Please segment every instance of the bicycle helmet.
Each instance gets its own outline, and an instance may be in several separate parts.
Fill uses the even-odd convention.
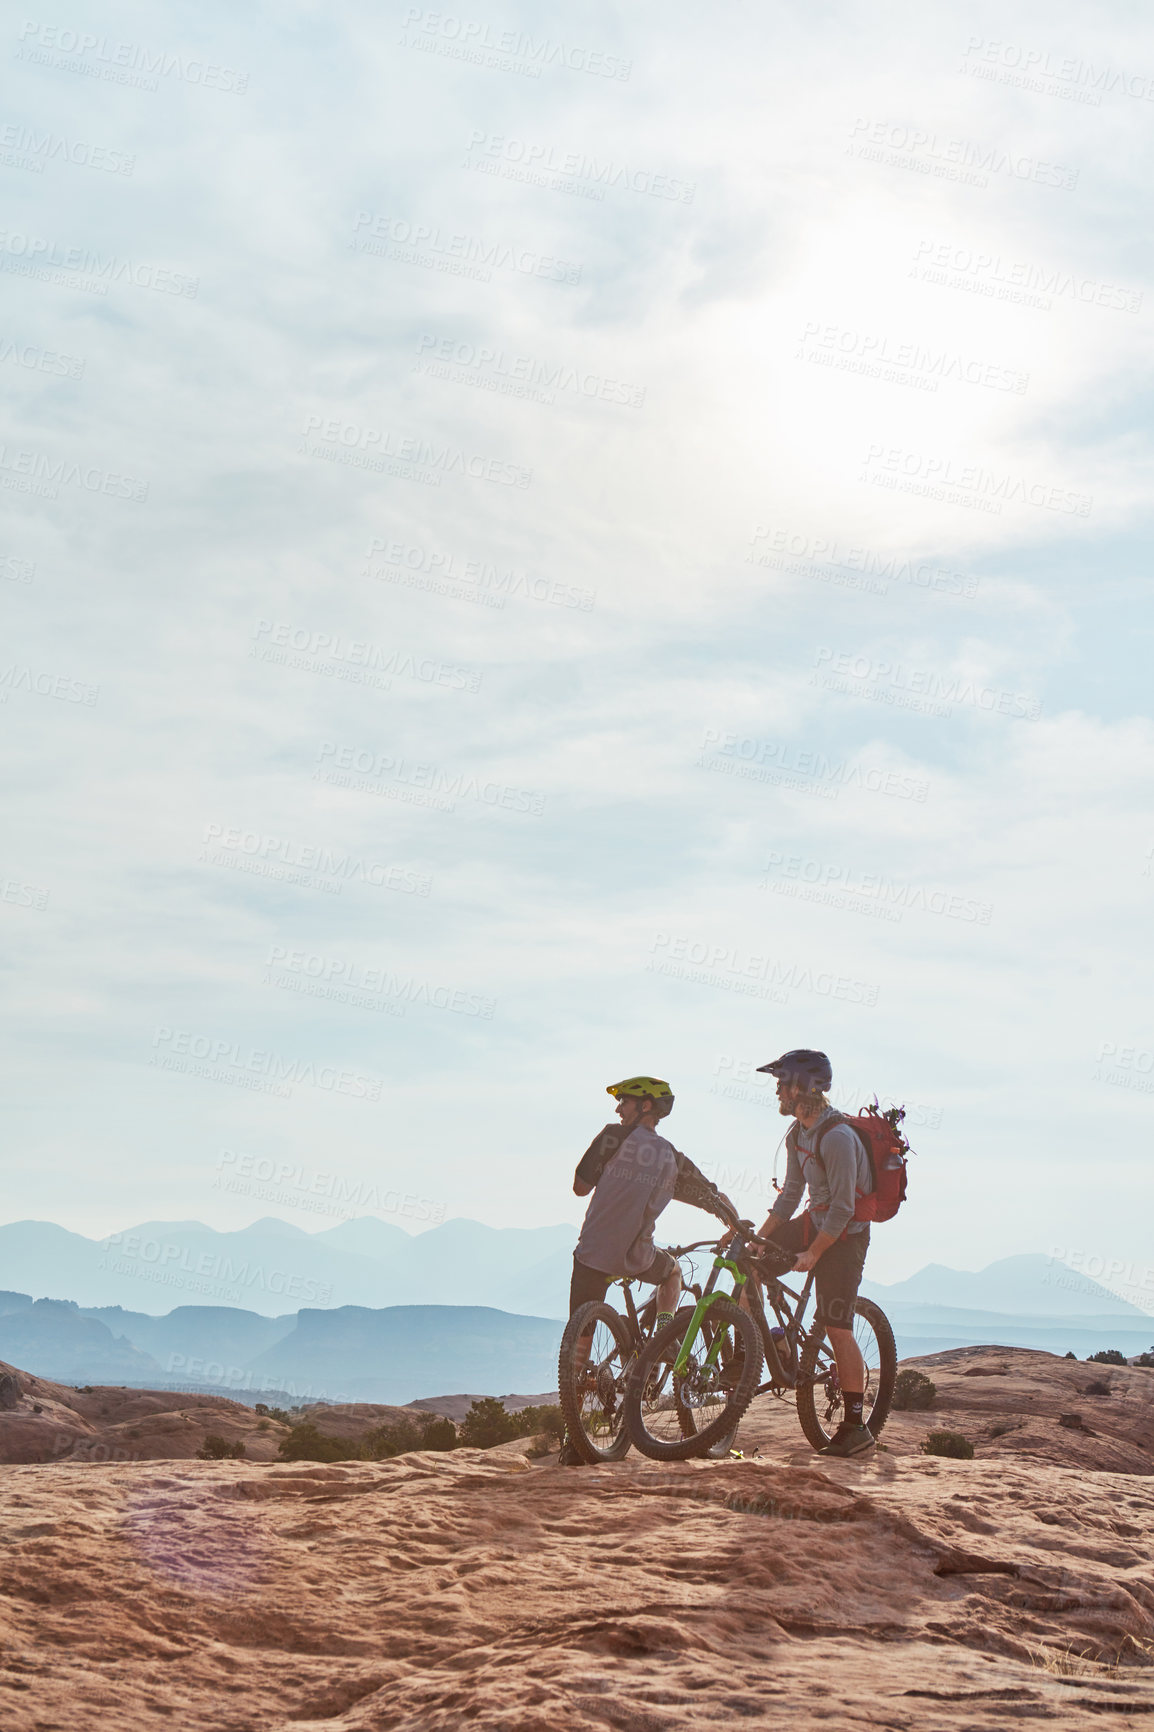
[[[832,1068],[826,1053],[808,1049],[794,1049],[758,1069],[760,1073],[769,1073],[780,1079],[793,1083],[812,1093],[824,1093],[832,1084]]]
[[[608,1086],[606,1092],[618,1099],[626,1097],[651,1100],[654,1105],[654,1117],[660,1119],[669,1114],[673,1107],[675,1098],[667,1082],[650,1076],[636,1076]]]

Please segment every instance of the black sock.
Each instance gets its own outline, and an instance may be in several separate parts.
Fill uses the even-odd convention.
[[[843,1391],[843,1398],[846,1424],[859,1426],[863,1424],[863,1409],[864,1395],[860,1393],[852,1393],[848,1391]]]

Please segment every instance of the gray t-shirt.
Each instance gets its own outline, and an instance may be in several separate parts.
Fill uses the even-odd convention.
[[[787,1136],[787,1172],[780,1194],[770,1213],[785,1221],[792,1217],[808,1184],[809,1208],[816,1229],[840,1238],[842,1231],[861,1232],[869,1223],[852,1220],[858,1194],[869,1194],[874,1188],[868,1156],[858,1134],[846,1123],[837,1123],[821,1133],[834,1109],[828,1107],[808,1130],[796,1122]],[[817,1154],[819,1136],[822,1149]]]
[[[654,1259],[654,1224],[673,1196],[678,1173],[676,1152],[671,1142],[640,1125],[627,1136],[602,1171],[587,1210],[576,1249],[578,1262],[615,1278],[641,1275]]]

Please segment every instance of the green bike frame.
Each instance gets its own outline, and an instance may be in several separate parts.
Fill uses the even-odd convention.
[[[723,1253],[717,1256],[708,1282],[698,1302],[673,1366],[673,1377],[684,1378],[691,1350],[711,1306],[719,1299],[736,1299],[748,1278],[738,1265]],[[727,1271],[734,1277],[734,1288],[732,1294],[716,1291],[716,1283],[721,1271]],[[715,1368],[724,1338],[720,1333],[703,1362],[704,1366]]]

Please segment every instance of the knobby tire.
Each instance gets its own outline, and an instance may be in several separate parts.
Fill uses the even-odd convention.
[[[889,1320],[881,1309],[871,1301],[859,1298],[855,1303],[855,1314],[868,1324],[876,1340],[878,1352],[877,1381],[866,1391],[867,1408],[863,1416],[870,1431],[877,1437],[886,1423],[892,1406],[897,1366],[896,1344]],[[818,1405],[826,1405],[824,1385],[807,1381],[813,1376],[822,1350],[832,1359],[825,1330],[815,1330],[804,1341],[799,1362],[799,1383],[796,1396],[798,1418],[806,1438],[815,1450],[822,1450],[837,1430],[826,1430]]]
[[[559,1401],[566,1424],[568,1439],[576,1452],[588,1465],[620,1460],[629,1452],[630,1440],[621,1409],[623,1394],[620,1390],[621,1377],[633,1353],[631,1333],[625,1319],[609,1303],[593,1301],[578,1308],[568,1322],[560,1344],[558,1367]],[[617,1430],[610,1434],[597,1430],[591,1436],[590,1423],[596,1415],[584,1406],[578,1386],[576,1351],[578,1339],[598,1325],[603,1324],[611,1333],[616,1344],[617,1358],[612,1370],[614,1382],[617,1386]]]
[[[708,1346],[707,1330],[715,1334],[720,1327],[732,1328],[743,1346],[740,1371],[719,1416],[703,1429],[685,1429],[693,1423],[690,1411],[677,1402],[676,1413],[684,1435],[677,1442],[655,1437],[647,1431],[644,1398],[647,1381],[656,1367],[673,1358],[684,1339],[692,1311],[687,1308],[648,1343],[636,1361],[626,1387],[625,1411],[628,1434],[636,1448],[651,1459],[667,1461],[683,1460],[707,1455],[713,1447],[731,1438],[755,1394],[760,1376],[762,1357],[760,1337],[753,1317],[725,1298],[712,1305],[694,1345]]]

